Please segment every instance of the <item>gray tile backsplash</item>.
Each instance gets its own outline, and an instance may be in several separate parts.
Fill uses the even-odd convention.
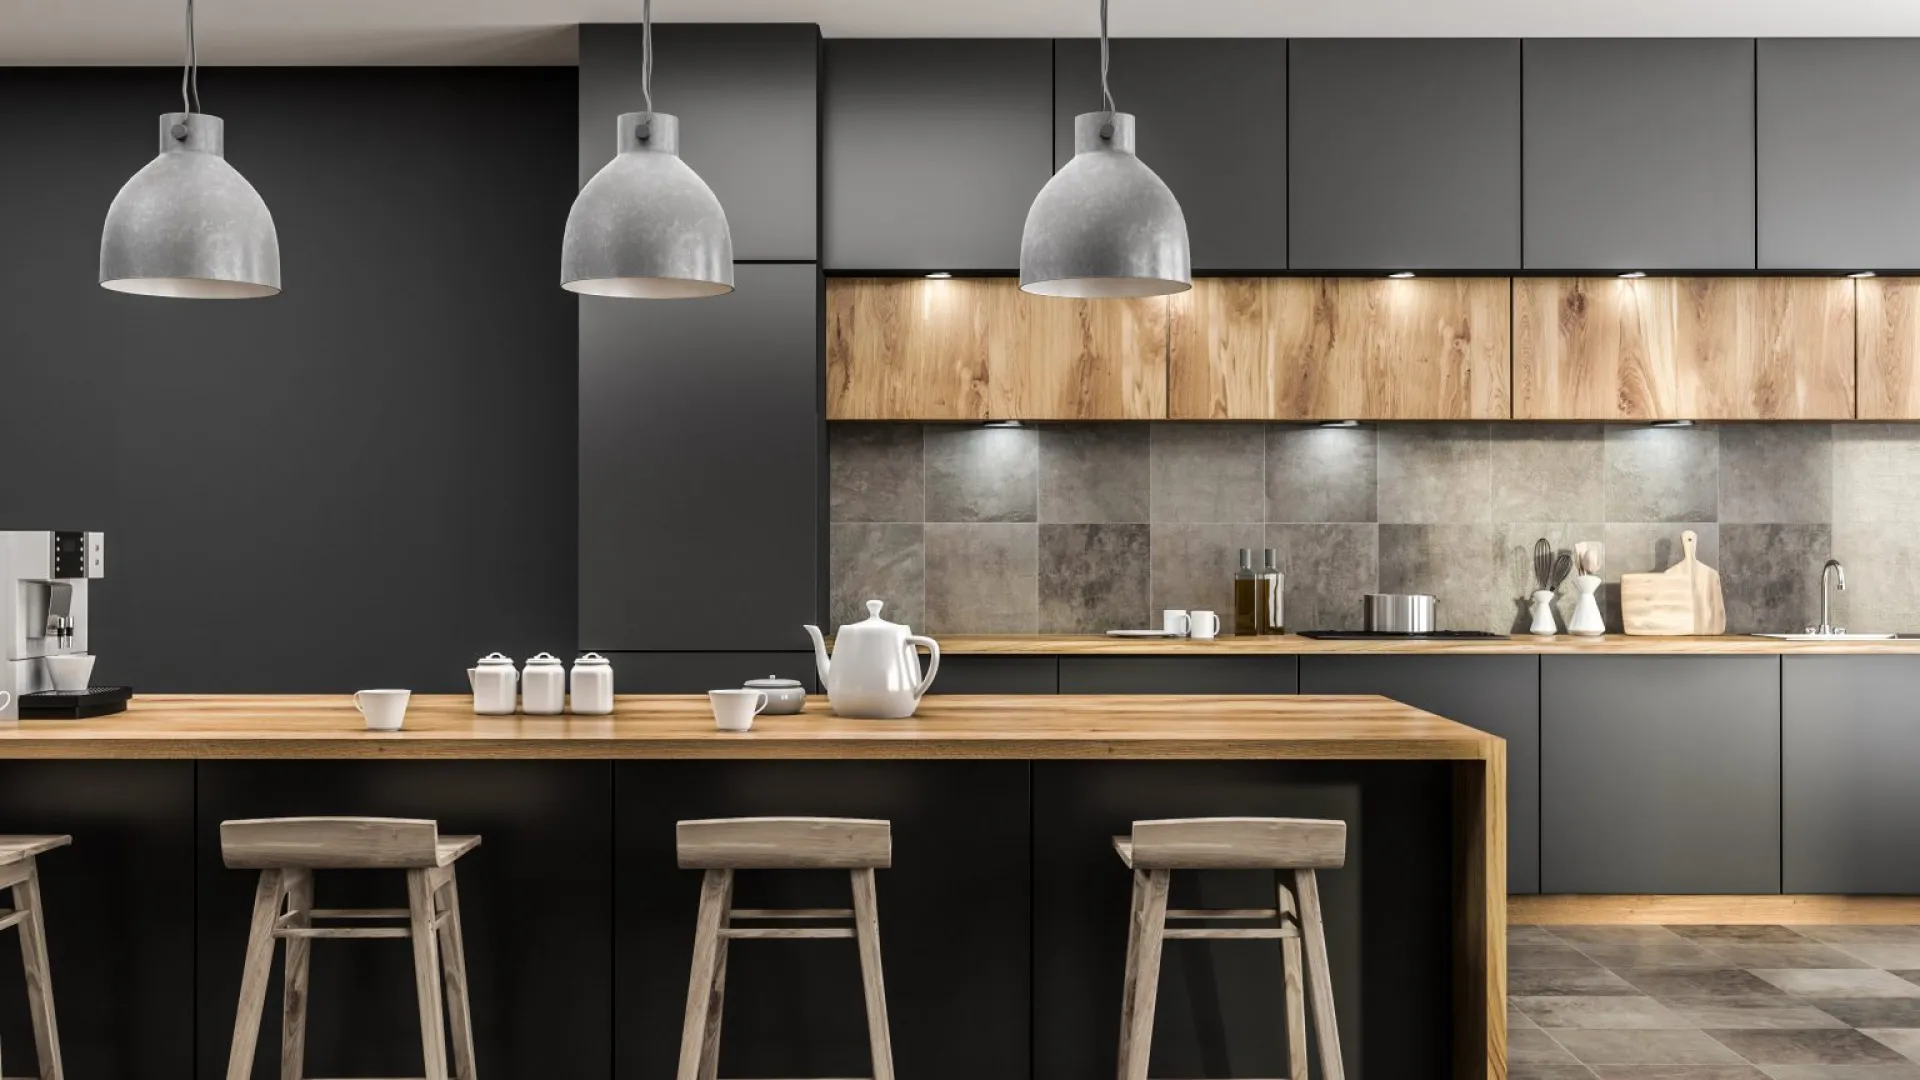
[[[1273,547],[1286,578],[1286,620],[1293,629],[1357,627],[1361,593],[1378,590],[1434,592],[1445,629],[1525,630],[1535,540],[1545,536],[1558,551],[1586,539],[1607,544],[1603,609],[1617,630],[1619,574],[1664,568],[1677,559],[1682,529],[1699,532],[1701,559],[1721,570],[1731,632],[1800,628],[1818,618],[1818,570],[1829,556],[1848,561],[1850,592],[1835,594],[1835,621],[1859,629],[1920,631],[1920,425],[1739,424],[1662,428],[1640,425],[1496,423],[1385,424],[1340,428],[1285,424],[1049,424],[1013,429],[963,425],[844,423],[831,429],[832,617],[836,624],[862,616],[864,599],[884,599],[889,614],[929,633],[1079,633],[1155,625],[1162,607],[1213,608],[1231,621],[1231,575],[1239,548]],[[1569,583],[1557,606],[1563,626],[1572,606]]]

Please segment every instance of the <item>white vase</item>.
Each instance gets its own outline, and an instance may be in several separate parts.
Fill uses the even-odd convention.
[[[1552,591],[1543,589],[1533,593],[1531,600],[1531,617],[1530,633],[1537,636],[1553,637],[1557,634],[1557,623],[1552,604],[1557,595]]]
[[[1568,622],[1568,633],[1581,636],[1602,636],[1605,631],[1604,623],[1595,595],[1603,580],[1596,575],[1584,574],[1573,578],[1578,596],[1573,612]]]

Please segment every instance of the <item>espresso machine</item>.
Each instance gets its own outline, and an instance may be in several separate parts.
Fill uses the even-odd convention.
[[[0,719],[19,718],[25,696],[54,689],[46,658],[68,654],[79,655],[89,652],[89,583],[104,576],[104,542],[102,533],[74,531],[0,531],[0,587],[11,591],[10,603],[0,604],[7,650],[4,665],[0,665],[0,688],[10,695]],[[55,696],[48,694],[38,701],[27,701],[28,715],[33,715],[36,707]]]

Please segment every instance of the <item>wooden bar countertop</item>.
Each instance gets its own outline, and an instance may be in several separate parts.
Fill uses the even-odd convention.
[[[1499,655],[1527,654],[1585,655],[1920,655],[1920,639],[1793,641],[1738,635],[1657,637],[1611,634],[1593,639],[1563,634],[1548,639],[1524,635],[1481,639],[1403,638],[1324,640],[1284,634],[1261,636],[1226,636],[1206,640],[1182,638],[1119,638],[1102,635],[958,635],[937,637],[944,655],[1192,655],[1388,654]]]
[[[475,716],[468,695],[413,695],[401,732],[369,732],[346,694],[265,696],[140,695],[125,713],[87,720],[27,720],[0,724],[0,758],[856,758],[1476,760],[1489,757],[1501,739],[1379,696],[1076,696],[1072,695],[928,696],[912,720],[853,720],[834,717],[823,697],[811,697],[801,715],[759,717],[749,733],[717,732],[705,696],[619,696],[612,716]]]

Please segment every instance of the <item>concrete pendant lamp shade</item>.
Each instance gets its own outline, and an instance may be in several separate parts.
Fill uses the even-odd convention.
[[[678,154],[677,117],[657,112],[634,112],[619,116],[616,156],[587,182],[571,208],[564,233],[561,286],[576,293],[627,298],[674,299],[722,295],[735,288],[730,232],[722,205],[709,187]]]
[[[1184,214],[1169,187],[1134,154],[1134,115],[1111,111],[1082,114],[1075,118],[1075,156],[1047,182],[1031,206],[1023,231],[1020,260],[1022,290],[1042,295],[1083,298],[1145,297],[1181,292],[1191,289],[1191,258]]]
[[[159,154],[122,186],[108,210],[100,244],[99,284],[113,291],[174,298],[237,299],[273,296],[282,290],[276,228],[268,208],[250,183],[224,159],[224,130],[222,118],[192,111],[161,115]]]

